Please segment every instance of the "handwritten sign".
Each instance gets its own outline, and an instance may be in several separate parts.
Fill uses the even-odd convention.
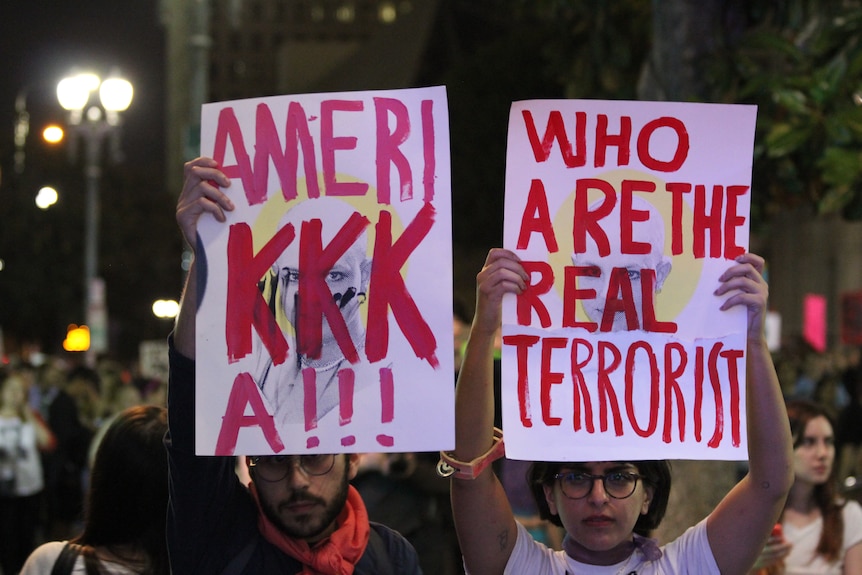
[[[226,191],[237,205],[225,224],[205,217],[199,227],[203,249],[201,282],[204,287],[197,318],[196,409],[196,453],[203,455],[384,451],[429,451],[451,448],[454,442],[453,338],[451,318],[440,311],[452,309],[451,214],[447,101],[444,87],[422,89],[285,96],[206,104],[202,113],[202,154],[215,158],[233,183]]]
[[[503,411],[508,457],[516,459],[571,461],[677,458],[738,460],[747,458],[745,430],[745,310],[719,311],[722,300],[713,294],[722,272],[747,250],[755,108],[750,106],[573,100],[516,102],[510,112],[507,157],[504,245],[518,254],[532,278],[528,290],[503,302]]]

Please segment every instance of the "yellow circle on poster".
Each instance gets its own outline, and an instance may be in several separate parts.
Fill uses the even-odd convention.
[[[288,211],[306,201],[313,201],[318,198],[309,198],[306,179],[296,179],[297,199],[286,201],[280,189],[270,194],[252,226],[254,252],[259,252],[266,243],[276,234],[283,219]],[[367,239],[366,252],[368,260],[372,261],[376,240],[376,228],[382,208],[377,201],[376,190],[370,186],[362,196],[325,196],[323,177],[320,173],[318,180],[318,188],[321,192],[321,198],[335,199],[348,204],[357,212],[367,218],[369,222],[364,231]],[[272,273],[268,272],[262,279],[262,294],[267,301],[275,301],[276,321],[286,333],[293,335],[293,327],[285,315],[283,307],[280,303],[279,288]],[[388,210],[391,215],[391,235],[394,243],[404,230],[401,220],[396,210]],[[338,175],[338,182],[358,182],[362,180],[348,176]],[[367,306],[361,306],[362,323],[367,323]],[[409,261],[401,271],[402,277],[406,277]],[[296,230],[295,242],[299,242],[299,230]],[[325,212],[320,215],[325,217]]]
[[[657,209],[663,221],[665,231],[663,254],[671,258],[672,269],[660,292],[656,294],[655,307],[657,321],[674,321],[691,300],[699,282],[702,268],[702,261],[695,258],[689,245],[681,254],[673,256],[671,248],[672,236],[671,230],[673,195],[666,191],[666,183],[651,174],[628,169],[618,169],[601,174],[595,177],[609,183],[618,195],[625,180],[649,182],[655,185],[655,192],[634,192],[634,195],[648,202]],[[574,250],[573,232],[575,199],[576,191],[572,190],[554,216],[553,223],[559,250],[549,255],[549,262],[554,272],[555,287],[562,300],[564,289],[564,268],[573,265],[572,257]],[[688,202],[682,201],[681,230],[692,230],[693,214]],[[587,205],[591,204],[602,197],[602,192],[593,189],[589,194]],[[581,303],[577,310],[578,321],[589,321]],[[638,222],[634,222],[634,236],[637,240],[637,227]]]

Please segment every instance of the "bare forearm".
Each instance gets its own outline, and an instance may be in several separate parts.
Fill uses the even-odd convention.
[[[476,575],[497,575],[503,572],[516,538],[516,525],[504,489],[489,466],[474,480],[452,479],[451,494],[455,523],[462,554],[470,572]],[[472,362],[468,354],[460,374],[456,400],[456,458],[463,461],[469,461],[487,452],[493,441],[494,395],[493,384],[493,357],[491,353],[482,353],[486,343],[474,341]],[[493,346],[493,339],[488,345]]]
[[[488,469],[475,480],[453,479],[451,494],[456,529],[460,548],[466,565],[472,575],[497,575],[502,574],[514,547],[517,536],[517,526],[504,490],[497,477]]]
[[[474,331],[471,335],[460,372],[456,389],[456,458],[462,461],[469,461],[484,453],[491,447],[493,439],[494,405],[493,354],[494,336]]]
[[[489,466],[474,480],[453,478],[451,492],[455,523],[463,556],[470,572],[479,575],[495,575],[503,572],[514,544],[517,532],[513,514],[502,486]],[[478,331],[473,327],[456,389],[456,458],[462,461],[469,461],[486,453],[492,447],[495,401],[493,367],[494,334]]]
[[[521,293],[529,278],[514,253],[495,248],[489,254],[484,267],[477,277],[477,307],[456,390],[456,442],[455,457],[465,463],[485,454],[492,447],[495,398],[493,361],[495,338],[501,323],[501,304],[505,293]],[[490,468],[486,468],[475,480],[453,478],[452,493],[453,511],[462,552],[470,572],[476,575],[497,575],[502,574],[515,543],[516,523],[502,486]]]
[[[770,354],[764,341],[749,342],[747,357],[747,381],[749,466],[751,478],[761,487],[769,486],[779,492],[787,492],[793,482],[791,435],[788,420],[780,387]]]
[[[788,420],[777,379],[768,350],[763,341],[749,341],[747,356],[747,420],[749,455],[749,473],[723,500],[708,519],[709,541],[722,573],[747,573],[762,550],[774,524],[780,515],[787,494],[793,481],[791,444]]]

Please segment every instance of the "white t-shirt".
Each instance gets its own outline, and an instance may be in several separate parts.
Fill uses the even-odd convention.
[[[614,565],[600,566],[581,563],[567,556],[564,551],[555,551],[534,540],[523,526],[518,523],[518,536],[504,573],[508,575],[564,575],[568,574],[585,575],[608,575],[627,574],[635,570],[638,575],[670,575],[688,573],[702,575],[719,575],[719,570],[708,542],[705,519],[672,542],[662,547],[662,557],[655,561],[648,561],[638,549],[627,560]]]
[[[843,559],[846,552],[850,547],[862,542],[862,507],[855,501],[850,500],[846,503],[842,511],[844,526],[844,531],[840,557],[836,562],[828,564],[822,556],[814,554],[820,538],[823,524],[822,517],[803,527],[798,528],[785,522],[782,526],[785,540],[793,544],[790,554],[785,558],[786,575],[843,575]]]
[[[62,541],[53,541],[44,544],[35,549],[28,558],[19,574],[20,575],[46,575],[50,573],[66,542]],[[138,575],[139,571],[131,569],[125,565],[106,561],[100,561],[101,572],[105,575]],[[83,557],[79,555],[72,571],[72,575],[86,575],[85,561]]]
[[[24,422],[17,418],[0,417],[0,476],[14,476],[14,486],[15,496],[24,497],[38,493],[44,488],[44,482],[41,461],[38,449],[35,429],[32,423]]]

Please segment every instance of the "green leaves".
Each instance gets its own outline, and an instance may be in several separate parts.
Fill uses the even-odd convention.
[[[759,21],[742,36],[731,56],[737,74],[736,84],[726,87],[725,93],[735,93],[748,102],[758,104],[758,130],[754,173],[755,187],[769,194],[758,194],[763,213],[770,213],[784,206],[809,203],[821,213],[842,213],[848,217],[858,217],[860,210],[848,206],[860,204],[856,197],[862,195],[862,98],[862,47],[859,42],[862,29],[862,9],[845,7],[838,3],[795,0],[784,12],[777,8],[765,9],[759,14]]]
[[[806,146],[810,139],[811,133],[811,129],[807,126],[796,126],[786,123],[777,123],[772,125],[770,130],[766,136],[766,155],[770,158],[780,158],[791,154],[798,151]]]

